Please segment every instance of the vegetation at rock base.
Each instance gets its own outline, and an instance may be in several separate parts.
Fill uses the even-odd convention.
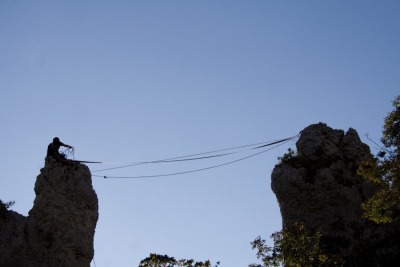
[[[183,259],[177,260],[173,257],[169,257],[168,255],[150,254],[149,257],[148,257],[144,259],[140,262],[139,267],[176,267],[174,266],[183,267],[217,267],[220,263],[218,262],[213,266],[209,260],[208,260],[204,262],[196,262],[192,259],[186,260],[188,259]]]
[[[304,223],[301,222],[281,231],[273,233],[271,236],[274,242],[274,246],[270,247],[266,245],[266,241],[260,237],[251,242],[252,248],[257,250],[257,258],[263,260],[263,265],[257,264],[252,264],[248,267],[260,267],[281,266],[283,265],[301,267],[310,266],[342,266],[344,262],[336,255],[330,255],[325,252],[321,245],[321,234],[317,231],[313,231],[307,227]]]
[[[384,121],[383,137],[381,139],[381,145],[377,156],[368,161],[362,163],[358,173],[376,184],[380,187],[380,191],[362,205],[365,217],[377,223],[390,223],[396,220],[400,217],[400,157],[399,153],[400,145],[400,96],[397,96],[393,102],[394,110],[388,114]]]

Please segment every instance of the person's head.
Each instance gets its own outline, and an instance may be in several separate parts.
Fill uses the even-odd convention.
[[[58,137],[54,137],[56,138],[53,138],[53,142],[54,144],[58,144],[61,143],[59,138]]]

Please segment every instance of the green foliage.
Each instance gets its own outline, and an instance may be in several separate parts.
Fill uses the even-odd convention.
[[[358,173],[378,185],[380,189],[375,195],[362,205],[365,217],[377,223],[390,223],[399,218],[400,214],[400,157],[399,153],[400,145],[400,96],[397,96],[393,102],[394,110],[387,115],[384,122],[383,136],[381,139],[382,146],[377,154],[377,156],[361,164]]]
[[[273,247],[273,248],[266,245],[266,240],[262,239],[259,235],[252,243],[251,241],[252,249],[257,249],[257,258],[259,259],[261,258],[264,264],[264,266],[280,266],[280,263],[283,262],[283,258],[278,248],[277,247]],[[249,267],[262,267],[262,265],[256,264],[250,264]]]
[[[212,265],[210,261],[208,260],[204,262],[196,262],[192,259],[189,260],[185,259],[177,260],[173,257],[169,257],[168,255],[150,254],[149,257],[148,257],[144,259],[140,262],[139,267],[173,267],[177,266],[182,267],[213,267]],[[218,261],[217,263],[214,267],[216,267],[220,264]]]
[[[278,157],[278,160],[282,163],[289,163],[294,159],[296,155],[295,151],[290,148],[288,148],[288,152],[281,157]]]
[[[395,192],[389,188],[387,188],[380,191],[375,194],[369,199],[361,205],[365,212],[363,216],[377,223],[390,223],[394,221],[396,217],[397,211],[396,207],[399,202],[399,194]]]
[[[292,226],[281,231],[273,233],[271,236],[274,242],[274,246],[270,247],[266,245],[266,241],[258,237],[251,244],[253,249],[257,249],[257,258],[261,258],[265,267],[286,265],[285,266],[307,267],[312,266],[340,266],[345,262],[334,255],[329,255],[323,251],[320,245],[321,233],[312,231],[303,223],[297,223]],[[252,264],[248,267],[263,267],[260,265]]]
[[[151,255],[140,262],[139,267],[173,267],[177,262],[174,257],[170,257],[166,255],[150,254]]]

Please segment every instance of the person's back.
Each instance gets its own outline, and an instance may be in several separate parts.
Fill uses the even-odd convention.
[[[50,156],[55,157],[53,158],[57,158],[57,153],[59,156],[59,152],[58,151],[60,147],[60,145],[57,146],[54,142],[53,142],[48,145],[47,153],[47,157]]]

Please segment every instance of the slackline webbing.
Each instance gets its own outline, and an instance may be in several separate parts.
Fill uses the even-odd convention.
[[[266,144],[262,143],[255,144],[253,145],[263,144],[254,148],[243,150],[246,151],[254,150],[264,148],[270,146],[274,146],[259,152],[236,160],[213,166],[194,170],[180,172],[167,174],[148,175],[134,176],[118,176],[96,175],[91,175],[97,177],[102,177],[108,179],[135,179],[142,178],[163,177],[172,176],[190,173],[216,168],[231,164],[253,157],[261,154],[273,149],[286,143],[298,137],[298,135],[295,136],[271,142]],[[119,167],[110,168],[94,171],[92,172],[96,172],[121,168],[131,167],[143,164],[164,163],[178,162],[187,161],[199,160],[212,158],[235,154],[244,151],[238,151],[234,152],[226,153],[221,154],[201,157],[197,157],[193,158],[192,156],[213,153],[213,152],[208,152],[202,153],[186,156],[161,160],[145,162],[139,162]],[[216,152],[230,150],[231,149],[224,149],[222,150],[213,151]],[[252,145],[242,146],[243,147],[253,146]],[[186,158],[190,156],[192,158]]]

